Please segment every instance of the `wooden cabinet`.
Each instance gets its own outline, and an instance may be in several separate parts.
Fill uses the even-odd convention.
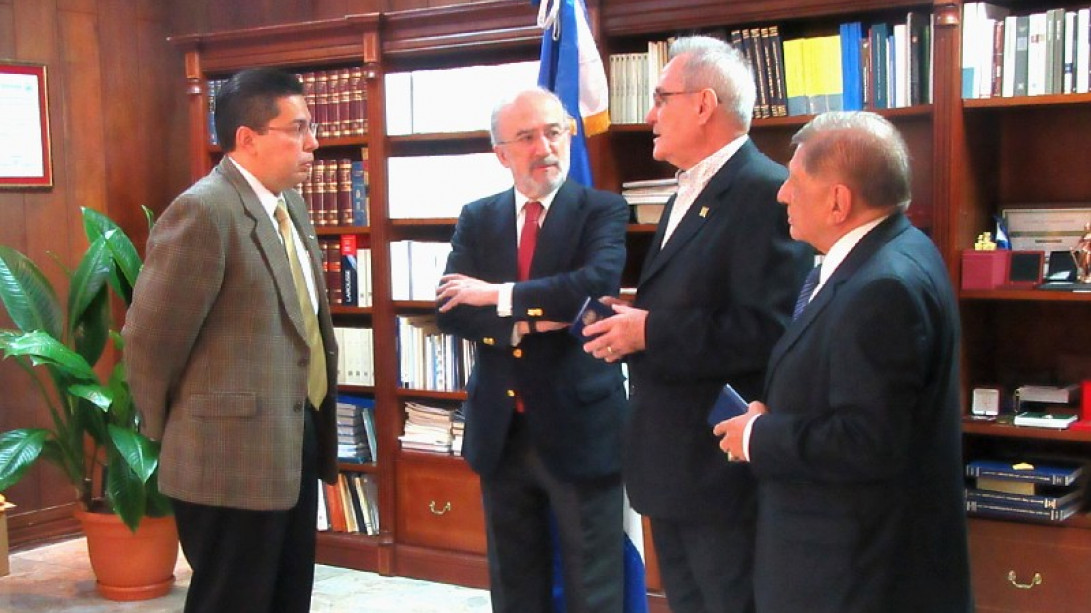
[[[978,613],[1029,613],[1043,611],[1054,613],[1083,613],[1091,602],[1091,581],[1087,580],[1091,567],[1091,530],[974,519],[970,525],[970,548],[973,561],[972,576]]]
[[[481,555],[487,553],[481,493],[479,479],[462,460],[446,456],[405,451],[401,456],[397,479],[397,512],[399,520],[399,541],[409,545],[450,550]]]
[[[398,442],[406,399],[418,398],[456,405],[465,395],[399,389],[395,315],[430,312],[433,303],[391,301],[389,244],[402,239],[448,241],[455,220],[390,220],[385,162],[391,155],[427,155],[488,151],[487,133],[386,136],[384,76],[389,72],[535,59],[540,38],[531,6],[523,0],[497,0],[473,4],[174,38],[186,56],[192,176],[203,176],[220,154],[207,144],[206,80],[247,67],[273,65],[302,70],[361,65],[365,68],[369,123],[367,137],[324,139],[319,154],[358,159],[367,147],[371,178],[370,227],[321,230],[321,234],[355,233],[370,240],[375,301],[371,309],[335,309],[339,324],[373,328],[376,386],[361,391],[375,395],[379,460],[366,470],[379,478],[381,533],[376,537],[322,534],[318,558],[329,563],[479,586],[488,584],[478,482],[462,459],[401,451]],[[1091,175],[1084,167],[1091,154],[1091,93],[966,101],[961,98],[962,2],[899,0],[811,0],[731,2],[716,0],[592,0],[588,5],[602,55],[645,49],[647,42],[703,28],[726,30],[776,24],[785,38],[836,33],[840,21],[896,22],[911,12],[933,15],[932,103],[880,111],[901,129],[911,150],[914,174],[912,220],[930,234],[945,257],[955,286],[960,281],[960,257],[1003,206],[1018,203],[1091,202]],[[962,292],[964,398],[976,386],[1091,379],[1091,327],[1087,323],[1091,295],[1022,291]],[[1059,526],[973,519],[971,541],[974,582],[981,611],[1076,611],[1091,602],[1083,575],[1091,566],[1091,521],[1085,512]],[[617,191],[624,181],[670,176],[674,170],[651,159],[651,131],[646,125],[619,125],[589,142],[596,187]],[[968,422],[964,427],[967,458],[1034,454],[1091,460],[1091,433],[1043,431]],[[750,136],[764,152],[784,163],[791,155],[790,138],[810,117],[755,119]],[[630,226],[625,285],[634,285],[654,227]],[[1015,14],[1080,4],[1003,1]],[[652,607],[666,609],[660,597]]]

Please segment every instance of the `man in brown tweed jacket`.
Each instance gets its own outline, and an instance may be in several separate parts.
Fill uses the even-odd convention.
[[[242,71],[227,82],[216,99],[216,131],[226,155],[216,168],[174,200],[153,229],[123,334],[129,382],[147,435],[162,442],[159,488],[173,499],[182,548],[194,571],[186,605],[186,612],[308,612],[313,581],[318,477],[330,482],[336,479],[335,391],[337,355],[318,246],[302,200],[292,188],[309,175],[317,142],[300,82],[293,75],[270,69]],[[296,257],[295,273],[305,281],[306,294],[297,291],[286,246],[289,241]],[[277,207],[285,205],[289,216],[278,230]],[[319,362],[308,386],[308,367],[315,358]]]

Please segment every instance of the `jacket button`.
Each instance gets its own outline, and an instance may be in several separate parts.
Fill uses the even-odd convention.
[[[492,337],[484,337],[482,340],[483,343],[487,345],[492,345],[496,342],[495,341]]]
[[[508,397],[514,397],[517,395],[516,394],[515,390],[509,389],[507,392]]]
[[[293,411],[298,413],[302,411],[304,408],[304,403],[299,403],[293,406]]]
[[[513,350],[513,356],[516,358],[520,358],[523,356],[523,352],[521,348],[517,348]]]

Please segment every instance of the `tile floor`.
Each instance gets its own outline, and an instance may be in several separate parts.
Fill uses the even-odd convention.
[[[169,594],[159,599],[137,603],[119,603],[106,600],[98,596],[83,539],[73,539],[13,553],[11,557],[11,575],[0,578],[0,613],[174,613],[182,610],[191,571],[181,554],[176,569],[176,584]],[[376,574],[318,565],[311,612],[336,613],[344,612],[393,613],[486,613],[491,610],[487,591],[396,577],[384,577]]]

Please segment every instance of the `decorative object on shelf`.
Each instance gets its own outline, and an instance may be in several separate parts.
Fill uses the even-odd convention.
[[[142,262],[132,242],[113,221],[93,209],[83,208],[83,222],[89,245],[75,270],[69,273],[68,308],[63,308],[50,281],[27,256],[9,247],[0,246],[0,300],[17,329],[0,331],[0,348],[33,378],[49,411],[53,428],[21,428],[0,434],[0,491],[14,485],[40,457],[57,465],[76,489],[78,507],[88,515],[117,514],[131,540],[124,548],[125,555],[134,558],[147,539],[138,528],[149,518],[164,518],[173,527],[162,531],[174,553],[158,580],[169,589],[178,548],[169,501],[157,488],[158,444],[139,433],[140,418],[131,401],[122,363],[116,364],[105,382],[94,370],[110,337],[120,351],[120,337],[110,329],[109,287],[128,305]],[[39,379],[33,367],[42,367],[49,375]],[[89,533],[89,552],[94,555],[95,546]],[[40,382],[44,379],[52,382],[52,391]],[[101,470],[105,478],[94,478]],[[151,213],[144,209],[151,225]]]
[[[1084,233],[1072,251],[1072,255],[1077,268],[1077,281],[1080,283],[1091,283],[1091,222],[1084,225]]]

